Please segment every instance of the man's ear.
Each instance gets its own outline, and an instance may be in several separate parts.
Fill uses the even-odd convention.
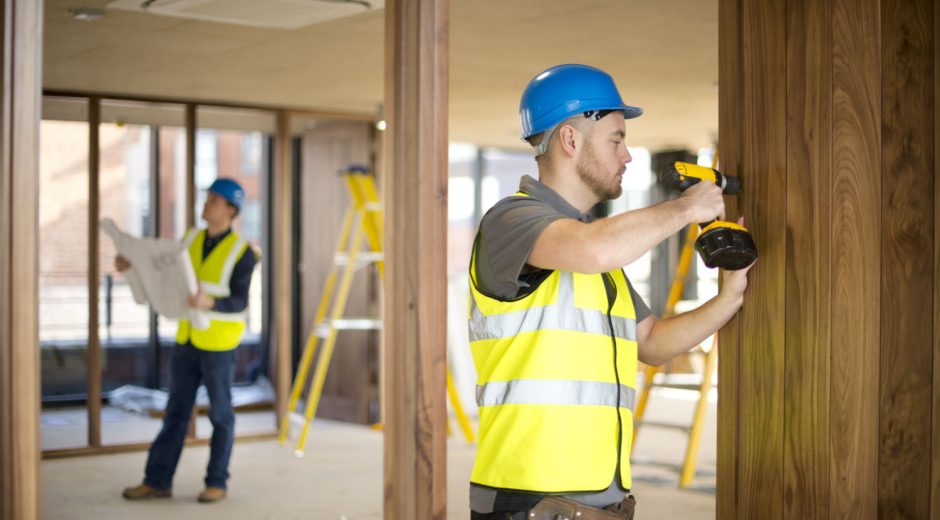
[[[574,156],[576,152],[581,145],[580,140],[580,132],[571,125],[562,125],[558,131],[559,142],[566,155],[570,156]]]

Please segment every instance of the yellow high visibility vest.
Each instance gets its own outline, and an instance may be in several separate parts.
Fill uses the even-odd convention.
[[[633,410],[636,397],[637,352],[635,311],[626,277],[622,271],[591,275],[554,270],[532,293],[513,301],[503,301],[483,294],[475,284],[475,250],[471,270],[469,317],[470,346],[478,374],[477,389],[480,440],[471,479],[472,483],[501,489],[553,493],[603,491],[611,485],[619,462],[621,484],[628,489],[632,486],[629,459],[633,430]],[[609,304],[604,278],[617,290],[613,305]]]
[[[199,284],[205,293],[215,298],[224,298],[230,296],[230,285],[232,273],[237,262],[248,247],[248,243],[232,231],[203,259],[203,247],[206,235],[206,230],[191,229],[182,242],[187,246]],[[199,330],[192,327],[189,320],[180,320],[176,340],[180,344],[184,344],[188,341],[201,350],[222,351],[234,349],[239,345],[246,326],[244,312],[228,313],[208,311],[210,322],[208,329]]]

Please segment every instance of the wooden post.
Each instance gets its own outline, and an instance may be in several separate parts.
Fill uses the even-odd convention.
[[[723,170],[742,179],[744,187],[740,205],[761,252],[741,313],[721,332],[722,358],[720,369],[717,518],[767,518],[932,518],[940,516],[940,456],[937,435],[940,413],[940,339],[940,305],[937,162],[937,8],[931,0],[772,0],[764,2],[720,1],[720,139]]]
[[[186,163],[185,168],[185,184],[186,224],[187,229],[196,225],[195,204],[196,197],[195,188],[195,173],[197,120],[196,105],[192,103],[187,103],[185,109],[185,148],[186,152],[185,159]]]
[[[275,158],[272,184],[273,222],[273,236],[271,242],[273,246],[272,264],[273,289],[270,293],[274,332],[271,346],[275,365],[274,372],[276,403],[276,422],[286,415],[291,379],[291,347],[292,343],[291,316],[291,273],[294,268],[292,261],[291,202],[292,198],[291,149],[291,141],[289,121],[289,112],[279,111],[277,115],[277,127],[275,139]]]
[[[99,245],[100,195],[99,186],[100,152],[99,140],[100,130],[100,110],[101,100],[97,97],[90,97],[88,104],[88,122],[89,128],[88,159],[88,313],[87,364],[87,423],[88,446],[101,447],[101,403],[102,381],[102,356],[99,333],[99,309],[100,249]]]
[[[186,226],[187,230],[196,225],[195,204],[195,175],[197,122],[196,105],[192,103],[187,103],[185,109],[185,182]],[[192,410],[190,420],[187,427],[187,438],[191,440],[197,438],[197,428],[198,411],[195,405]]]
[[[447,138],[448,60],[448,0],[393,0],[386,2],[386,85],[385,110],[387,122],[384,195],[386,214],[385,244],[386,264],[384,327],[386,395],[384,457],[384,518],[392,520],[439,519],[446,518],[446,409],[445,405],[446,329]]]
[[[39,462],[40,458],[39,425],[40,401],[38,320],[38,159],[41,85],[42,1],[18,2],[5,0],[0,13],[0,36],[3,42],[0,62],[3,90],[0,106],[0,255],[0,498],[0,519],[35,520],[39,518]]]

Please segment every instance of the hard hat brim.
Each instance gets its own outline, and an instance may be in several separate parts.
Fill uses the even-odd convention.
[[[622,109],[624,115],[624,119],[631,119],[636,118],[640,116],[644,113],[643,109],[639,107],[624,105]]]

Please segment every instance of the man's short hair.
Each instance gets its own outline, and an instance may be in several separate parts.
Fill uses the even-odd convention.
[[[557,131],[561,126],[566,125],[571,126],[577,130],[586,137],[590,137],[593,131],[595,120],[580,114],[566,119],[547,131],[536,134],[525,140],[532,146],[537,148],[547,136],[551,140],[557,135]],[[541,157],[548,155],[549,148],[552,144],[549,142],[545,147],[545,152],[536,156],[537,161]]]

